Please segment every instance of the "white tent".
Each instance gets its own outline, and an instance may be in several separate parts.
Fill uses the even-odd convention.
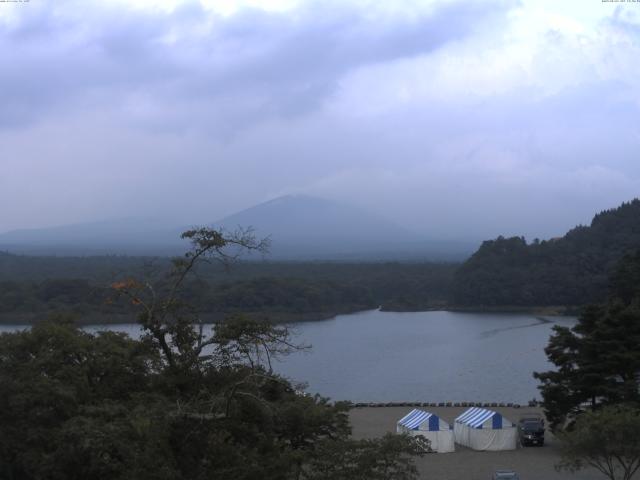
[[[397,433],[406,433],[412,436],[423,436],[430,441],[431,448],[434,452],[441,453],[446,453],[455,451],[453,431],[450,425],[446,422],[440,419],[437,415],[417,409],[414,409],[409,413],[397,422]]]
[[[474,407],[467,410],[461,415],[455,419],[454,428],[455,439],[456,443],[466,446],[475,450],[487,450],[491,451],[504,450],[512,450],[516,448],[517,432],[516,425],[503,417],[500,413],[478,407]]]

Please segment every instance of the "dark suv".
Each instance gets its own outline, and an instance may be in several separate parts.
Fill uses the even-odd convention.
[[[533,445],[544,446],[544,435],[545,431],[543,418],[541,416],[534,415],[520,418],[518,428],[519,441],[522,446]]]

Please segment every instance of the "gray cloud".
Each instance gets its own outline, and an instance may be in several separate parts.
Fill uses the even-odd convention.
[[[513,10],[521,8],[517,2],[448,2],[395,14],[342,2],[309,2],[285,13],[246,9],[224,18],[191,1],[172,11],[126,8],[106,2],[30,2],[15,21],[0,26],[0,84],[0,203],[11,206],[0,212],[0,230],[111,217],[162,216],[184,223],[209,221],[282,193],[310,193],[347,200],[385,214],[414,229],[441,237],[488,237],[500,234],[555,236],[603,208],[612,207],[640,192],[640,164],[635,157],[640,145],[640,89],[635,83],[638,72],[632,61],[640,47],[633,18],[617,13],[586,33],[577,35],[548,28],[513,54]]]
[[[487,8],[475,3],[457,2],[417,16],[366,17],[361,10],[343,3],[312,3],[292,13],[277,13],[245,9],[227,19],[205,12],[197,2],[191,2],[169,13],[128,10],[109,4],[96,5],[71,0],[29,7],[17,24],[0,31],[0,62],[13,67],[0,80],[1,95],[6,107],[0,115],[0,124],[10,126],[41,118],[56,109],[86,108],[96,102],[113,107],[135,103],[142,97],[154,104],[169,128],[211,125],[210,134],[228,125],[241,126],[272,115],[296,115],[316,110],[335,90],[341,76],[359,66],[423,54],[472,33],[480,23],[499,18],[510,4],[496,1]],[[156,120],[151,126],[161,127]]]

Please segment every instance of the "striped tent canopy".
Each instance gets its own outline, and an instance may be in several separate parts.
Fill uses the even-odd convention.
[[[432,452],[445,453],[455,451],[454,433],[452,428],[446,421],[442,420],[436,415],[432,413],[417,409],[414,409],[398,421],[396,431],[400,434],[406,434],[410,436],[419,436],[423,437],[429,441],[429,447],[427,451]]]
[[[468,426],[472,428],[476,428],[481,429],[486,422],[491,419],[492,423],[491,428],[495,429],[499,429],[503,428],[503,418],[500,413],[490,410],[477,407],[473,407],[465,411],[465,412],[455,419],[455,423],[460,423]],[[505,421],[505,427],[509,427],[513,426],[511,422]]]
[[[412,430],[416,430],[427,421],[428,423],[428,430],[432,431],[436,431],[440,429],[439,421],[439,417],[429,412],[417,409],[414,409],[398,421],[398,424],[403,426],[408,429]]]

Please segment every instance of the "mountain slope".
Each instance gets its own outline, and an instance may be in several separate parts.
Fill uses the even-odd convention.
[[[431,242],[379,215],[351,206],[324,199],[301,195],[280,197],[242,211],[216,222],[216,226],[232,229],[238,226],[253,227],[257,236],[269,236],[272,242],[271,257],[293,259],[311,258],[320,259],[363,259],[380,258],[391,259],[414,258],[421,255],[433,258],[451,257],[464,258],[464,248],[459,245]]]
[[[319,198],[300,195],[294,196],[283,196],[247,209],[220,220],[215,224],[229,228],[236,226],[252,226],[258,235],[271,235],[275,241],[284,241],[291,243],[303,241],[307,243],[319,245],[327,243],[347,242],[354,245],[365,240],[367,244],[393,243],[402,238],[412,239],[416,236],[382,217],[354,207]]]
[[[352,206],[314,197],[297,195],[280,197],[244,210],[215,222],[214,226],[234,230],[238,227],[253,227],[257,237],[270,237],[273,244],[268,258],[283,260],[462,260],[470,254],[475,246],[471,243],[459,242],[430,241],[380,216]],[[18,230],[0,235],[0,250],[23,254],[56,255],[130,254],[135,255],[175,255],[183,253],[189,246],[180,239],[180,234],[192,227],[186,224],[181,228],[168,226],[167,221],[143,219],[121,219],[30,230]]]
[[[86,255],[91,254],[144,254],[179,253],[186,248],[186,243],[178,239],[181,230],[167,226],[163,221],[135,218],[127,218],[35,229],[27,229],[11,231],[0,235],[0,249],[18,253],[47,255],[54,254]]]
[[[608,277],[623,256],[640,248],[640,200],[635,199],[614,209],[604,211],[596,215],[589,226],[578,226],[561,238],[528,244],[523,237],[499,238],[484,243],[459,269],[454,280],[454,300],[457,305],[492,306],[508,305],[519,306],[546,305],[581,305],[603,300],[607,295]]]

